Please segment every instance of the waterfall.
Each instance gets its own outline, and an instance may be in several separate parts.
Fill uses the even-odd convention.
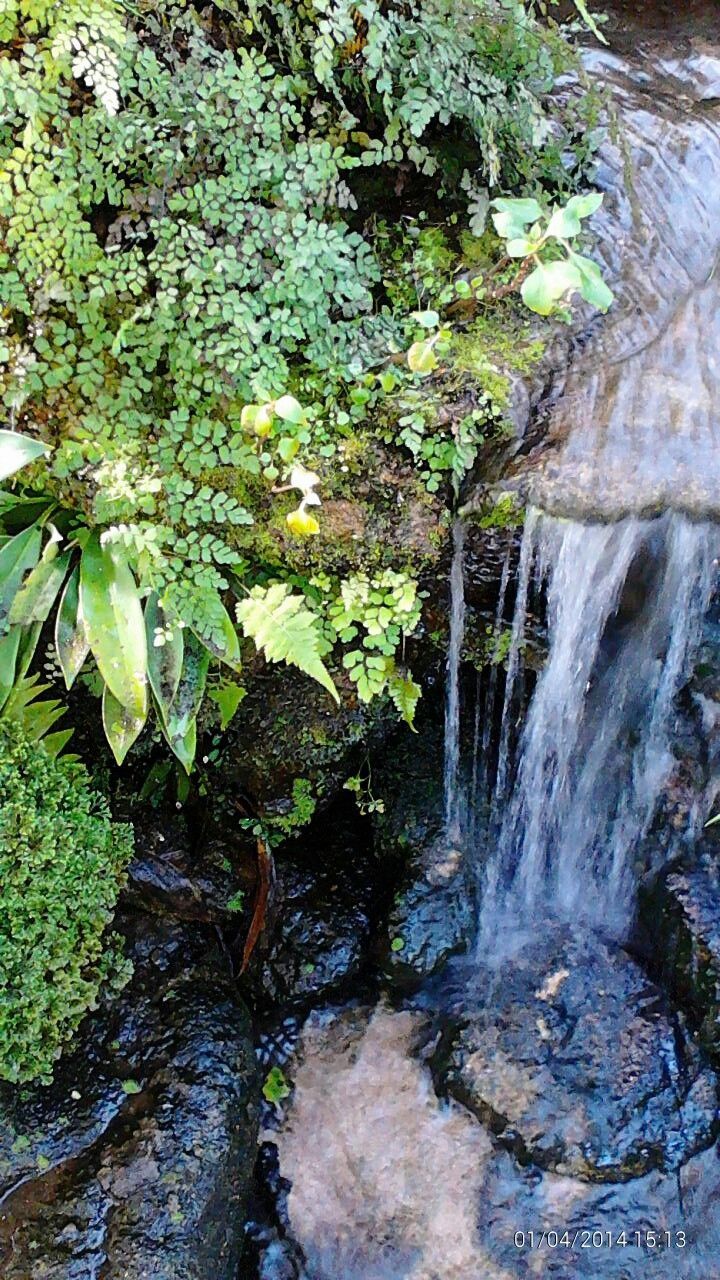
[[[458,518],[453,525],[453,552],[450,577],[450,632],[447,661],[445,729],[444,792],[444,816],[446,836],[450,842],[458,842],[462,826],[462,808],[460,780],[460,664],[465,625],[464,562],[465,524]]]
[[[672,512],[657,520],[627,518],[613,524],[586,525],[552,517],[531,508],[524,531],[495,798],[496,842],[485,874],[480,921],[480,948],[497,956],[514,947],[539,916],[577,922],[622,937],[632,917],[636,871],[633,858],[654,817],[659,796],[672,768],[671,740],[673,704],[698,641],[711,590],[718,531]],[[546,600],[549,654],[529,705],[513,770],[510,731],[528,607],[533,590]]]

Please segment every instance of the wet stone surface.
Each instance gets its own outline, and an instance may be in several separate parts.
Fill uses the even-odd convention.
[[[258,1083],[247,1014],[224,968],[201,933],[140,919],[129,925],[129,951],[136,971],[125,991],[85,1023],[73,1052],[63,1058],[52,1086],[0,1090],[0,1269],[5,1280],[82,1280],[103,1276],[134,1280],[236,1280],[244,1201],[252,1171],[258,1108]]]
[[[473,1111],[522,1163],[592,1181],[613,1182],[637,1177],[653,1169],[675,1171],[697,1152],[709,1146],[718,1130],[717,1079],[701,1058],[681,1022],[668,1014],[661,992],[626,954],[608,949],[598,938],[579,942],[565,936],[551,945],[531,946],[503,967],[502,976],[480,973],[479,983],[487,982],[487,1003],[467,1014],[459,1030],[437,1054],[435,1069],[439,1085]]]

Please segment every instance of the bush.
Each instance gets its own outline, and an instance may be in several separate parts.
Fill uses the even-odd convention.
[[[96,1005],[99,990],[104,981],[123,982],[129,973],[116,937],[106,933],[132,851],[132,828],[111,821],[106,802],[93,791],[86,770],[78,763],[52,758],[42,745],[31,741],[18,723],[0,719],[0,970],[3,979],[0,1000],[0,1077],[12,1082],[49,1081],[55,1061],[87,1011]]]

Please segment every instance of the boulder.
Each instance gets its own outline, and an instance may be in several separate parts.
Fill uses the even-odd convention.
[[[242,1213],[254,1162],[258,1111],[258,1084],[248,1015],[221,961],[199,931],[144,918],[125,924],[134,974],[128,986],[83,1023],[73,1049],[58,1063],[53,1085],[0,1089],[0,1271],[9,1280],[84,1280],[97,1274],[122,1280],[235,1280],[242,1239]]]
[[[448,1034],[434,1061],[439,1085],[475,1113],[522,1163],[592,1182],[623,1182],[653,1170],[677,1171],[691,1156],[710,1145],[718,1129],[717,1081],[680,1021],[667,1011],[660,991],[630,957],[605,945],[600,939],[580,940],[563,934],[529,947],[495,974],[479,975],[488,997],[460,1014],[458,1029]]]

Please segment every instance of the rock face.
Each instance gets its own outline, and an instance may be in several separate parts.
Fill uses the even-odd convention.
[[[0,1269],[7,1280],[83,1280],[100,1275],[123,1280],[236,1280],[242,1230],[242,1209],[254,1161],[258,1085],[247,1014],[218,958],[213,958],[201,933],[145,920],[130,925],[129,951],[136,970],[127,989],[84,1023],[73,1051],[60,1061],[53,1086],[0,1090]]]
[[[277,880],[273,927],[269,931],[270,939],[257,971],[257,991],[260,1004],[298,1006],[329,995],[351,978],[357,978],[366,961],[383,894],[379,869],[366,833],[351,805],[336,806],[310,827],[308,836],[294,845],[286,845],[277,860]]]
[[[402,986],[412,986],[440,970],[451,956],[465,949],[474,927],[473,896],[463,854],[446,842],[443,829],[442,761],[442,737],[437,727],[421,726],[420,737],[409,743],[398,739],[378,768],[378,778],[382,778],[381,792],[385,806],[384,813],[376,816],[376,840],[383,862],[400,867],[399,886],[389,912],[383,955],[386,977]]]
[[[490,973],[485,976],[491,994],[475,1013],[466,1014],[448,1049],[438,1053],[436,1068],[442,1086],[471,1109],[522,1163],[591,1181],[612,1182],[635,1178],[655,1169],[670,1171],[680,1168],[692,1155],[710,1145],[718,1128],[717,1083],[678,1021],[667,1016],[659,989],[650,983],[634,961],[597,940],[577,942],[568,937],[525,950],[520,961],[509,962],[495,991]]]
[[[659,962],[660,975],[675,1001],[688,1012],[697,1028],[699,1043],[716,1062],[720,1062],[720,868],[715,857],[706,855],[696,866],[673,870],[660,879],[644,901],[644,931],[652,931],[654,944],[653,951]]]

